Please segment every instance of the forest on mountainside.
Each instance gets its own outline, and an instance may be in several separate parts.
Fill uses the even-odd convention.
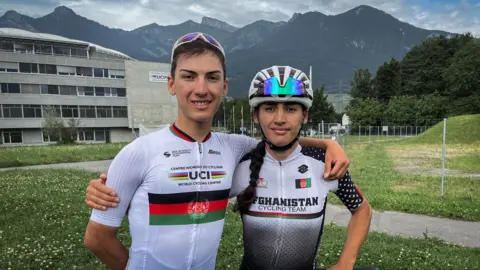
[[[373,77],[369,69],[357,69],[352,81],[350,94],[352,99],[347,108],[347,113],[353,126],[360,125],[378,126],[383,125],[407,125],[411,126],[426,125],[432,125],[446,117],[469,114],[480,114],[480,40],[468,33],[450,38],[441,36],[429,39],[414,47],[400,61],[393,58],[381,65]]]

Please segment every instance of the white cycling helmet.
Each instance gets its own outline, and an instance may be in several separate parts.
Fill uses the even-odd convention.
[[[272,66],[258,72],[252,80],[249,91],[249,103],[252,108],[256,108],[260,104],[266,102],[297,102],[305,106],[307,110],[312,106],[313,96],[313,91],[310,79],[308,77],[305,73],[298,69],[293,68],[289,66]]]

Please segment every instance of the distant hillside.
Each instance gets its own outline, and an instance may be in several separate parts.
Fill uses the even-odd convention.
[[[32,18],[13,11],[6,12],[0,19],[0,27],[10,27],[53,34],[91,42],[120,51],[140,60],[168,62],[173,42],[179,37],[187,32],[200,31],[211,34],[224,44],[227,52],[228,75],[231,79],[229,95],[240,98],[247,94],[249,82],[257,70],[276,64],[287,64],[306,70],[312,65],[313,69],[314,86],[337,84],[339,81],[350,82],[356,69],[363,67],[375,71],[378,66],[392,57],[400,59],[415,45],[430,37],[442,34],[448,36],[452,34],[446,32],[421,29],[400,21],[385,12],[369,6],[362,5],[341,14],[328,16],[320,12],[295,13],[288,22],[272,22],[260,20],[240,28],[236,28],[225,22],[205,16],[200,23],[189,20],[177,25],[166,25],[150,24],[131,31],[110,28],[78,15],[71,9],[64,6],[57,7],[52,13],[39,18]]]

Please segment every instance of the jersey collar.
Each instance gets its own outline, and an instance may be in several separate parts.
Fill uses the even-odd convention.
[[[181,130],[173,123],[169,128],[172,133],[176,136],[180,138],[189,142],[195,142],[197,141]],[[211,136],[211,132],[209,132],[202,142],[204,142],[208,141]]]
[[[302,147],[298,144],[294,151],[284,160],[280,161],[283,165],[284,164],[296,159],[300,154],[301,156],[301,151]],[[265,158],[265,160],[267,160],[277,163],[280,162],[272,157],[268,151],[266,151]]]

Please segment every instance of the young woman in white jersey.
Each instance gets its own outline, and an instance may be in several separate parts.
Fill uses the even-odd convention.
[[[348,229],[347,241],[336,265],[329,268],[333,270],[362,269],[375,269],[373,268],[354,268],[358,253],[369,230],[372,209],[369,204],[351,179],[348,173],[336,181],[325,181],[322,176],[322,168],[325,164],[325,153],[321,149],[302,147],[297,142],[303,125],[308,121],[308,109],[312,106],[313,94],[311,83],[306,74],[299,70],[286,66],[273,66],[257,73],[251,83],[249,94],[249,102],[254,111],[254,120],[259,125],[262,136],[262,140],[252,152],[245,156],[237,167],[232,182],[231,196],[237,196],[236,210],[240,211],[243,223],[244,253],[241,270],[306,269],[315,269],[317,254],[321,241],[328,192],[334,192],[353,214]]]
[[[176,96],[178,103],[178,117],[170,127],[140,137],[123,148],[111,163],[109,170],[108,192],[115,191],[121,199],[117,207],[110,208],[105,211],[93,210],[85,235],[84,245],[111,269],[213,269],[223,226],[225,209],[227,205],[233,172],[240,159],[258,143],[255,139],[244,136],[214,133],[210,132],[213,117],[228,89],[228,80],[225,73],[225,54],[220,44],[210,36],[202,33],[190,33],[178,39],[172,50],[172,66],[168,81],[168,92]],[[304,138],[302,143],[327,149],[333,159],[338,161],[333,170],[339,172],[345,170],[348,164],[343,151],[339,145],[328,140],[317,140]],[[132,245],[129,250],[117,239],[117,233],[128,208],[130,209],[128,214]]]

